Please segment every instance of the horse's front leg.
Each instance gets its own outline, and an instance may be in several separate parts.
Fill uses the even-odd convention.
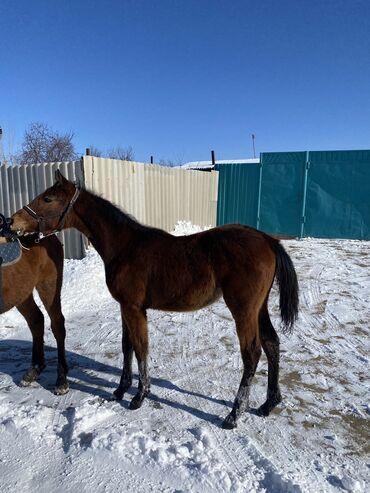
[[[140,407],[144,399],[150,393],[150,380],[147,366],[148,346],[148,335],[146,314],[145,310],[139,308],[139,307],[130,305],[130,306],[125,305],[122,308],[123,317],[127,331],[127,337],[130,341],[131,345],[131,358],[132,360],[132,350],[134,351],[138,363],[139,379],[138,391],[130,403],[130,409],[136,409]],[[131,383],[131,361],[126,358],[127,365],[130,365],[130,373],[127,372],[129,366],[124,366],[122,376],[125,382],[125,377],[128,376],[130,380],[127,381]],[[121,389],[121,383],[120,385],[116,392]],[[124,348],[124,357],[126,350]]]
[[[17,306],[18,311],[20,312],[25,319],[31,331],[33,340],[32,351],[32,363],[23,377],[22,376],[21,385],[26,386],[30,385],[32,382],[36,381],[42,371],[45,367],[44,350],[44,317],[41,311],[36,304],[31,293],[31,295],[23,303]]]
[[[69,384],[67,378],[68,370],[68,366],[66,361],[65,346],[66,331],[65,328],[65,320],[61,308],[60,294],[61,284],[61,280],[57,279],[54,281],[49,280],[38,283],[36,288],[43,303],[47,311],[51,321],[51,328],[57,344],[58,362],[57,377],[54,392],[57,395],[65,395],[69,390]]]
[[[64,316],[60,312],[56,317],[50,314],[51,320],[51,328],[57,343],[58,361],[57,378],[54,393],[57,395],[62,395],[66,394],[69,390],[69,384],[67,379],[68,367],[66,360],[65,349],[65,338],[66,334]]]
[[[129,335],[127,326],[124,317],[122,309],[121,308],[122,324],[122,341],[123,363],[123,368],[119,386],[114,392],[115,397],[120,401],[123,397],[124,393],[131,387],[132,381],[132,367],[133,347]]]

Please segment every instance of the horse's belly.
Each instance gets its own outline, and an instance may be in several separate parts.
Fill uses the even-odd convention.
[[[220,289],[214,289],[214,290],[205,292],[195,290],[190,293],[185,293],[174,296],[163,297],[154,301],[152,308],[167,311],[180,311],[178,312],[194,311],[205,307],[215,302],[221,297],[222,293]]]

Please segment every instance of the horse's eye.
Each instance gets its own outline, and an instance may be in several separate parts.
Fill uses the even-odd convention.
[[[44,198],[44,202],[50,203],[51,201],[52,203],[52,199],[48,196],[45,196]]]

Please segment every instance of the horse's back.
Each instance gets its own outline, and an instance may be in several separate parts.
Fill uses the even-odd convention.
[[[275,267],[275,261],[274,244],[278,241],[262,232],[251,227],[237,224],[230,224],[217,227],[201,233],[199,233],[199,242],[201,243],[203,250],[208,251],[214,267],[216,271],[221,273],[223,267],[228,269],[232,266],[236,269],[245,267],[257,269],[261,267],[264,269],[272,264],[273,270]]]

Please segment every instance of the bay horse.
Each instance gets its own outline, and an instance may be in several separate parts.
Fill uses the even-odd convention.
[[[106,200],[84,189],[80,189],[57,172],[55,184],[37,197],[27,206],[13,215],[11,229],[19,235],[31,232],[50,234],[63,228],[75,228],[87,236],[104,261],[107,286],[114,299],[121,305],[123,368],[119,385],[114,394],[119,401],[132,384],[132,359],[134,351],[137,360],[139,377],[138,390],[130,403],[130,409],[139,409],[150,390],[150,381],[147,364],[148,348],[147,308],[168,311],[192,311],[207,306],[223,296],[236,324],[244,370],[232,409],[221,425],[225,428],[234,428],[240,415],[248,406],[250,386],[263,348],[268,358],[268,382],[267,399],[257,412],[266,416],[281,400],[278,378],[279,370],[279,338],[271,322],[268,310],[268,294],[276,276],[280,290],[280,311],[282,320],[287,330],[292,328],[298,313],[298,281],[292,261],[279,241],[251,227],[240,225],[226,225],[188,236],[176,237],[160,229],[144,226]]]
[[[21,238],[22,250],[22,257],[14,264],[0,267],[2,282],[0,288],[2,290],[0,314],[5,313],[15,306],[25,319],[32,333],[32,364],[21,380],[21,386],[27,386],[36,381],[45,366],[44,349],[44,315],[36,303],[33,296],[33,289],[35,288],[51,320],[51,328],[57,343],[58,361],[57,378],[55,388],[55,393],[61,395],[68,392],[69,386],[66,378],[68,370],[65,354],[65,321],[61,308],[61,291],[63,275],[63,265],[64,257],[62,245],[56,236],[52,235],[40,240],[36,234]],[[8,240],[4,237],[0,237],[1,245]]]

